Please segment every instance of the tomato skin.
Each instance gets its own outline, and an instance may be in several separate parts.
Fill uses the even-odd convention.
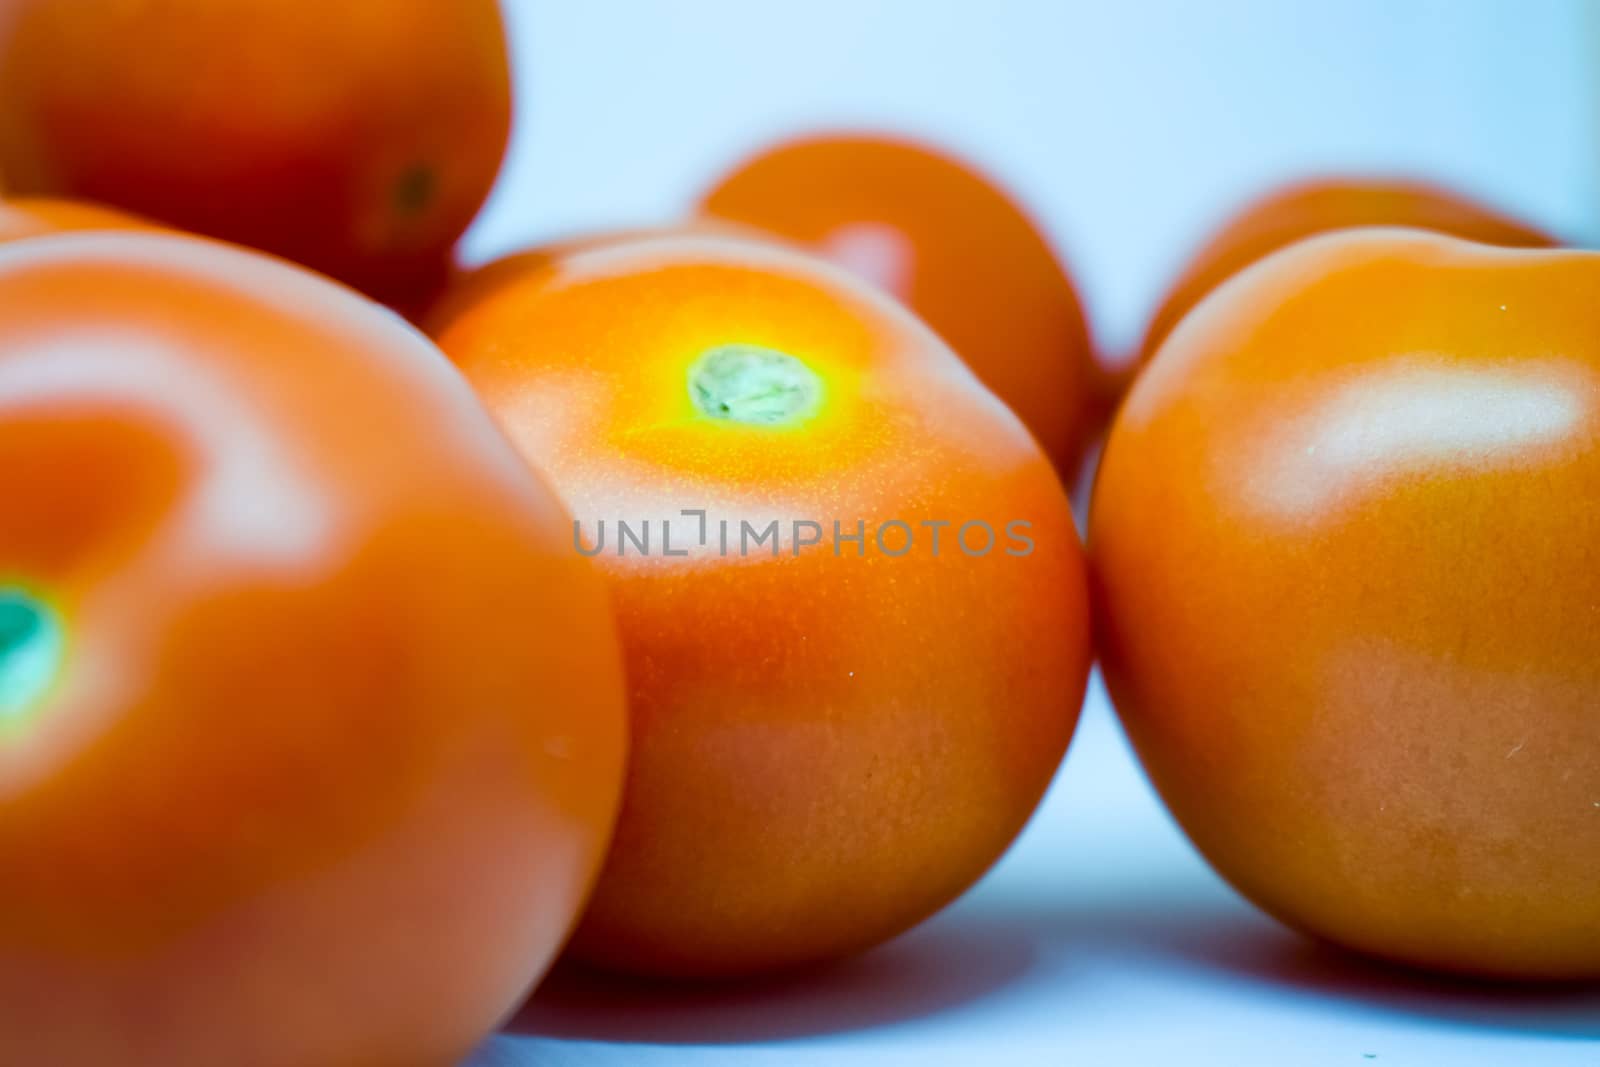
[[[1101,661],[1112,697],[1152,780],[1199,850],[1244,894],[1287,923],[1355,950],[1418,967],[1500,978],[1600,978],[1600,629],[1593,624],[1600,583],[1592,561],[1600,520],[1600,339],[1592,293],[1600,289],[1600,254],[1502,250],[1415,231],[1372,229],[1316,238],[1274,255],[1228,282],[1184,320],[1134,387],[1109,437],[1093,498],[1090,537]]]
[[[108,207],[90,202],[47,198],[17,198],[0,200],[0,242],[64,232],[91,231],[160,230],[161,228],[137,217]]]
[[[750,241],[772,241],[771,236],[751,227],[708,219],[697,219],[665,225],[579,232],[517,251],[469,268],[455,269],[447,282],[413,318],[425,331],[435,336],[443,332],[458,318],[486,300],[502,285],[516,287],[532,273],[556,268],[562,261],[580,252],[649,239],[680,237],[725,237]]]
[[[393,314],[301,269],[213,242],[172,236],[96,234],[36,238],[0,247],[0,551],[0,587],[39,589],[66,620],[66,658],[57,683],[23,722],[0,722],[0,1062],[62,1065],[442,1067],[459,1062],[523,996],[566,939],[603,855],[620,795],[625,729],[619,653],[602,582],[569,548],[568,515],[487,418],[445,358]]]
[[[161,0],[157,2],[12,0],[0,31],[0,183],[10,195],[82,197],[112,205],[181,229],[252,246],[310,265],[388,302],[411,306],[441,285],[452,247],[491,190],[510,134],[511,95],[507,48],[497,0],[392,0],[312,5],[294,0]]]
[[[967,165],[926,146],[890,137],[840,134],[800,138],[763,151],[720,180],[703,198],[702,211],[712,217],[767,230],[856,271],[901,300],[939,333],[986,384],[1020,416],[1069,482],[1075,475],[1084,449],[1097,430],[1100,376],[1076,289],[1032,220],[999,187]]]
[[[618,555],[614,542],[594,558],[609,578],[623,640],[634,742],[617,837],[571,953],[592,965],[659,976],[716,977],[793,967],[870,947],[921,920],[962,892],[997,858],[1028,818],[1060,761],[1075,723],[1089,664],[1084,564],[1066,497],[1037,443],[934,335],[893,302],[825,263],[767,242],[673,236],[592,246],[532,263],[520,280],[500,273],[475,305],[459,309],[437,336],[523,451],[551,475],[593,545],[598,521],[671,519],[670,536],[688,558],[654,556]],[[729,343],[760,346],[801,359],[827,383],[818,414],[796,426],[748,426],[697,414],[684,375],[701,353]],[[951,526],[939,557],[927,537],[898,559],[831,541],[797,553],[789,532],[777,557],[719,552],[717,523],[811,520],[855,533],[857,523],[986,520],[995,524],[1028,519],[1037,550],[1027,557],[958,555]],[[681,509],[707,509],[708,544],[700,548],[696,522]]]
[[[1537,229],[1447,189],[1416,181],[1339,178],[1324,178],[1292,184],[1257,200],[1222,226],[1197,253],[1154,312],[1141,347],[1141,361],[1148,361],[1171,330],[1198,302],[1228,278],[1266,256],[1297,241],[1323,233],[1356,227],[1391,226],[1418,228],[1491,245],[1525,248],[1554,247],[1555,239]]]

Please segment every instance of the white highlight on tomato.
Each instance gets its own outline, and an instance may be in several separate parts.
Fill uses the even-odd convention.
[[[909,299],[915,256],[911,244],[901,232],[884,224],[872,222],[854,222],[842,226],[830,232],[821,242],[821,247],[827,258],[903,301]]]

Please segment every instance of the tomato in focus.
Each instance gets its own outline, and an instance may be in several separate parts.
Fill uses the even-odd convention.
[[[1033,221],[995,184],[965,164],[925,146],[882,136],[814,136],[781,144],[743,163],[705,195],[701,209],[709,216],[762,229],[795,242],[855,272],[901,300],[942,336],[987,386],[1018,413],[1070,484],[1087,443],[1098,431],[1101,376],[1075,287]]]
[[[394,315],[304,270],[210,241],[135,233],[42,237],[0,247],[0,642],[0,1063],[61,1066],[438,1067],[458,1063],[522,998],[567,937],[603,855],[620,795],[626,719],[614,625],[599,576],[568,548],[568,515],[495,427],[445,358]]]
[[[573,550],[591,553],[609,580],[623,641],[634,740],[617,836],[571,953],[591,965],[656,976],[717,977],[787,968],[862,950],[910,927],[959,895],[1003,852],[1033,811],[1062,757],[1079,712],[1089,661],[1084,565],[1067,498],[1044,454],[1018,421],[924,325],[885,296],[823,262],[775,244],[714,236],[671,236],[591,244],[565,254],[525,257],[521,276],[501,270],[439,326],[437,337],[529,459],[548,472],[577,517]]]
[[[9,0],[0,27],[0,175],[8,195],[82,198],[99,201],[184,230],[254,246],[311,266],[392,303],[413,306],[442,284],[453,246],[490,192],[509,138],[512,102],[507,46],[497,0],[361,0],[313,5],[295,0],[171,0],[131,3],[120,0]]]
[[[1418,967],[1503,979],[1600,979],[1600,569],[1594,567],[1600,520],[1600,253],[1501,249],[1417,231],[1374,229],[1313,238],[1258,263],[1222,286],[1182,322],[1135,385],[1111,431],[1093,496],[1090,531],[1101,660],[1113,700],[1154,783],[1195,844],[1239,890],[1286,923],[1364,953]]]

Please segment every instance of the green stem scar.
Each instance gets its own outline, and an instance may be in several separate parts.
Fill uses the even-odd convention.
[[[394,204],[400,215],[409,218],[420,214],[429,206],[436,192],[437,176],[434,170],[425,164],[419,163],[406,168],[401,174],[394,185]]]
[[[65,643],[62,625],[55,612],[40,599],[20,589],[0,586],[0,727],[28,713],[53,685],[61,668]]]
[[[780,426],[798,423],[816,413],[823,396],[822,379],[802,361],[784,352],[747,344],[726,344],[709,349],[700,356],[689,370],[689,392],[698,411],[712,418],[760,426]]]

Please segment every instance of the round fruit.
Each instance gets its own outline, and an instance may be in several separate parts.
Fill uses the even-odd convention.
[[[759,230],[714,220],[691,220],[670,225],[594,231],[572,235],[506,255],[475,267],[455,270],[447,283],[416,319],[435,335],[446,328],[456,317],[484,300],[502,284],[514,286],[521,284],[528,274],[555,266],[572,255],[582,251],[647,239],[678,237],[729,237],[760,241],[768,238]]]
[[[0,23],[0,171],[9,194],[92,198],[186,230],[256,246],[307,264],[388,300],[405,303],[424,297],[443,277],[452,247],[489,192],[508,141],[511,103],[506,41],[496,0],[368,0],[312,6],[290,0],[10,0]]]
[[[298,268],[212,242],[169,236],[89,234],[39,238],[0,248],[0,650],[0,1062],[12,1064],[304,1067],[309,1064],[436,1066],[458,1062],[518,1001],[561,945],[597,872],[620,796],[625,720],[618,648],[602,582],[569,548],[568,516],[496,429],[444,357],[390,313]]]
[[[1225,285],[1184,320],[1134,387],[1111,432],[1090,512],[1101,656],[1112,697],[1155,784],[1202,853],[1245,894],[1288,923],[1362,952],[1426,968],[1506,978],[1600,978],[1600,574],[1594,552],[1600,541],[1600,253],[1504,250],[1409,230],[1362,230],[1312,239],[1261,262]]]
[[[156,230],[160,228],[143,220],[114,209],[88,202],[45,198],[0,199],[0,242],[42,235],[78,231],[105,231]]]
[[[890,300],[822,262],[775,245],[715,237],[665,237],[587,247],[498,282],[442,329],[441,341],[527,455],[545,468],[577,515],[573,547],[594,555],[611,582],[629,678],[634,745],[617,836],[573,951],[601,966],[656,975],[717,976],[788,967],[863,949],[916,923],[958,895],[996,859],[1027,820],[1061,759],[1075,722],[1089,662],[1083,561],[1067,500],[1046,458],[1025,430],[933,334]]]
[[[1340,229],[1368,226],[1396,226],[1418,228],[1489,244],[1510,247],[1549,247],[1557,244],[1551,236],[1450,191],[1421,182],[1342,179],[1319,179],[1289,186],[1257,201],[1230,220],[1204,245],[1155,311],[1141,347],[1141,360],[1148,360],[1177,323],[1209,292],[1244,268],[1275,251],[1304,238]]]
[[[1082,310],[1073,285],[1032,222],[1003,191],[965,165],[925,147],[879,136],[819,136],[780,145],[743,164],[706,195],[702,209],[711,216],[760,228],[795,241],[870,280],[912,308],[948,342],[986,384],[1020,416],[1067,479],[1073,477],[1084,448],[1094,431],[1099,375]]]

